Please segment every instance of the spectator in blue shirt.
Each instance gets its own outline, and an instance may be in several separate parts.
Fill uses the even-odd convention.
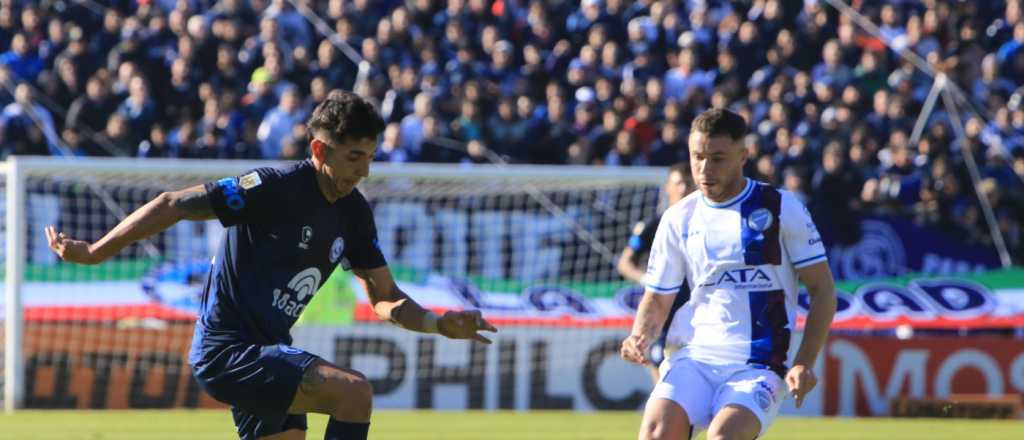
[[[34,82],[44,67],[42,60],[35,54],[31,52],[26,35],[22,33],[15,34],[11,42],[11,50],[0,55],[0,64],[5,66],[18,78],[22,80]]]

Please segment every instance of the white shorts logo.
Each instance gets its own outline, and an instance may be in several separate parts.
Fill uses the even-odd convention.
[[[762,410],[767,411],[771,405],[773,400],[769,392],[764,389],[758,389],[754,397],[757,403]]]
[[[344,250],[344,242],[343,238],[339,236],[334,241],[330,249],[330,260],[332,264],[337,263],[342,254]]]

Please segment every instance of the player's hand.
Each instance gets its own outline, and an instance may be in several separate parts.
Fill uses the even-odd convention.
[[[497,332],[497,329],[483,318],[480,310],[469,310],[467,311],[447,311],[438,321],[438,329],[439,333],[451,339],[471,339],[486,344],[490,344],[491,340],[477,332],[484,331]]]
[[[627,361],[643,365],[649,363],[646,354],[648,350],[649,342],[643,334],[637,335],[633,334],[624,339],[621,346],[620,353],[621,357]]]
[[[802,365],[794,365],[787,373],[785,379],[789,392],[794,399],[796,407],[800,408],[805,395],[813,389],[817,383],[816,377],[812,369]]]
[[[54,226],[47,226],[45,231],[49,247],[63,260],[69,262],[83,264],[95,264],[100,262],[98,258],[91,252],[89,243],[84,241],[71,239],[62,232],[58,232]]]

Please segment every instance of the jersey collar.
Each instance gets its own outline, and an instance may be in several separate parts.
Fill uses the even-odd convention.
[[[729,207],[747,198],[752,191],[754,184],[750,178],[745,178],[746,185],[742,192],[733,198],[723,202],[717,203],[710,201],[702,194],[700,196],[702,201],[709,207],[720,209]]]

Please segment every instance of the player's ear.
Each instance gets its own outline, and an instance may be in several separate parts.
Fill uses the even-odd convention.
[[[326,144],[320,140],[316,138],[312,138],[310,142],[310,151],[313,158],[322,163],[326,161],[327,148],[328,148]]]

